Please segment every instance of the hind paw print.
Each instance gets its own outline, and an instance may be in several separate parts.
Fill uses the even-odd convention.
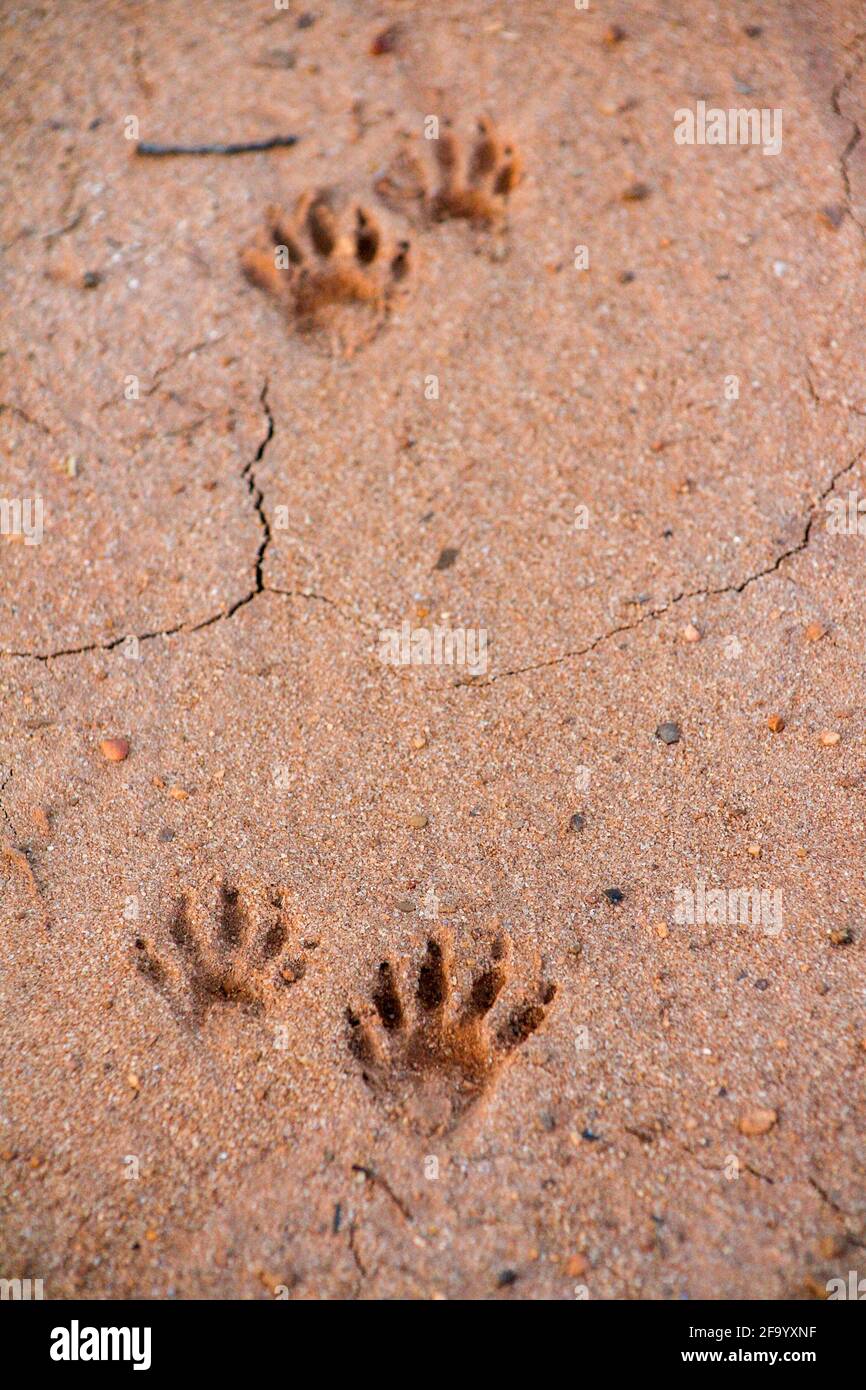
[[[502,1011],[494,1008],[510,981],[509,942],[501,937],[494,945],[488,966],[475,976],[463,1002],[456,999],[453,984],[453,952],[447,936],[430,937],[414,986],[399,981],[397,967],[389,960],[381,961],[369,1004],[347,1009],[350,1050],[359,1062],[365,1082],[393,1115],[401,1117],[415,1130],[426,1135],[450,1131],[489,1088],[503,1066],[542,1024],[557,990],[554,984],[541,984],[534,994]]]
[[[136,939],[136,963],[141,972],[168,997],[176,1011],[200,1025],[213,1004],[238,1003],[258,1013],[275,1007],[286,990],[306,973],[305,955],[290,948],[291,923],[281,894],[275,891],[252,895],[223,882],[219,889],[214,912],[209,915],[192,895],[185,895],[176,903],[168,924],[169,944],[160,949],[143,937]]]
[[[476,138],[467,163],[461,140],[449,126],[432,142],[439,179],[433,187],[420,157],[407,151],[401,152],[375,187],[385,204],[411,214],[414,207],[427,221],[438,222],[451,219],[464,220],[481,229],[497,228],[504,222],[509,197],[522,179],[522,159],[516,146],[503,140],[487,116],[479,118]]]
[[[398,292],[406,281],[410,267],[410,242],[403,240],[391,246],[373,214],[358,204],[346,229],[347,213],[334,189],[304,192],[290,217],[274,205],[266,211],[266,223],[253,244],[241,253],[241,264],[248,281],[272,294],[282,304],[297,330],[317,336],[325,345],[348,356],[375,337],[389,317]]]

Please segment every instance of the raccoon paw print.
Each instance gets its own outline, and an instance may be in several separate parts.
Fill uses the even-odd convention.
[[[400,153],[376,186],[379,195],[387,205],[409,212],[421,213],[427,221],[465,220],[477,228],[488,229],[500,226],[504,221],[509,197],[522,179],[523,165],[517,146],[501,139],[490,117],[479,118],[476,138],[467,163],[461,140],[449,126],[432,143],[439,177],[433,187],[420,157],[405,151]]]
[[[410,267],[410,242],[403,240],[390,245],[372,212],[357,204],[350,219],[335,190],[309,191],[302,194],[290,218],[274,205],[267,210],[266,223],[253,244],[241,253],[241,264],[248,281],[272,294],[283,306],[296,329],[318,339],[321,344],[348,356],[374,338],[390,316],[397,294],[406,282]]]
[[[235,1002],[257,1013],[273,1009],[287,989],[304,975],[307,966],[303,953],[291,949],[292,924],[279,891],[253,893],[224,883],[219,887],[214,911],[208,914],[194,895],[186,894],[176,903],[169,920],[165,947],[158,947],[141,936],[136,941],[136,963],[141,972],[168,997],[176,1012],[197,1024],[202,1023],[212,1005]]]
[[[557,988],[545,982],[531,995],[503,1010],[494,1009],[510,982],[509,943],[505,937],[495,942],[488,966],[475,976],[464,1001],[457,1000],[452,983],[454,965],[452,947],[447,936],[430,937],[413,987],[400,980],[397,967],[388,959],[381,962],[368,1005],[347,1009],[350,1050],[359,1062],[365,1082],[390,1113],[426,1136],[450,1131],[487,1091],[504,1065],[543,1023]]]

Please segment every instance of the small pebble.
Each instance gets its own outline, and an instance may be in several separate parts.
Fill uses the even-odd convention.
[[[291,70],[296,66],[296,55],[290,50],[277,48],[266,51],[258,62],[258,66],[274,69]]]
[[[655,731],[656,737],[666,744],[670,745],[677,743],[680,739],[681,735],[679,725],[673,722],[664,722],[659,725]]]
[[[512,1269],[506,1269],[501,1272],[498,1277],[497,1282],[498,1287],[507,1287],[516,1283],[518,1279],[518,1275],[516,1271]]]
[[[399,22],[395,22],[376,36],[372,42],[370,51],[373,56],[379,56],[394,52],[399,46],[404,33],[404,26]]]
[[[776,1124],[779,1116],[775,1110],[767,1108],[756,1107],[743,1112],[738,1122],[738,1128],[743,1135],[750,1137],[763,1135],[769,1132]]]
[[[104,759],[110,762],[122,762],[128,757],[130,750],[130,743],[124,738],[106,738],[99,743],[100,751]]]
[[[616,905],[622,902],[625,896],[623,891],[615,886],[604,890],[604,894],[610,903]]]
[[[844,1253],[845,1247],[845,1240],[837,1234],[833,1233],[822,1237],[818,1243],[818,1250],[821,1257],[826,1260],[837,1258]]]
[[[840,227],[845,216],[846,210],[844,206],[840,204],[830,204],[822,207],[820,213],[820,217],[824,224],[831,230],[836,231]]]
[[[581,1277],[585,1273],[589,1267],[586,1257],[581,1254],[570,1257],[565,1266],[565,1272],[568,1277],[575,1278]]]
[[[848,927],[831,930],[829,934],[829,939],[832,945],[837,946],[841,946],[853,944],[854,940],[854,936],[852,930]]]
[[[429,822],[428,816],[422,813],[412,813],[407,818],[407,823],[410,827],[420,829],[425,828]]]
[[[785,722],[782,716],[778,714],[773,714],[768,718],[767,725],[770,731],[774,733],[779,733],[783,731],[785,727]]]
[[[397,910],[404,913],[412,913],[415,909],[415,905],[410,899],[400,899],[395,905]]]
[[[613,23],[607,27],[604,36],[604,43],[610,47],[614,47],[625,40],[627,36],[626,32],[619,24]]]
[[[841,736],[837,731],[825,730],[820,734],[819,741],[822,746],[828,747],[837,745],[840,742]]]
[[[452,567],[457,559],[459,554],[459,549],[451,547],[447,547],[442,549],[436,562],[434,569],[438,571],[443,571]]]
[[[182,786],[176,784],[169,787],[167,794],[170,798],[180,801],[185,801],[189,799],[189,792],[185,790]]]
[[[701,634],[698,628],[689,622],[682,630],[682,637],[684,641],[691,643],[699,642],[701,638]]]
[[[579,813],[575,813],[570,817],[569,824],[569,828],[574,832],[579,832],[584,828],[586,821],[585,815]]]
[[[638,181],[632,184],[623,192],[622,197],[624,201],[642,201],[648,198],[651,193],[651,188],[647,183]]]

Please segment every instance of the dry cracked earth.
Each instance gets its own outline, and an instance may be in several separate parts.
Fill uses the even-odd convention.
[[[383,0],[39,5],[3,5],[0,389],[0,959],[4,1062],[0,1084],[0,1275],[43,1278],[47,1296],[552,1299],[811,1298],[864,1262],[864,805],[866,499],[866,23],[854,1],[592,4]],[[782,146],[678,144],[675,112],[698,106],[782,112]],[[220,146],[292,136],[297,142],[236,154],[146,155],[144,145]]]

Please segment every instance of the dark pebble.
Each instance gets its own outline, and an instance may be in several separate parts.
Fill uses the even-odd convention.
[[[401,23],[395,22],[376,36],[371,47],[371,52],[374,56],[378,56],[396,51],[403,36],[404,28]]]
[[[434,567],[438,571],[443,571],[448,569],[453,566],[459,554],[458,548],[443,548],[438,558]]]
[[[621,889],[614,887],[604,889],[604,894],[610,903],[615,904],[620,904],[623,900],[625,895]]]
[[[681,735],[679,726],[673,722],[664,722],[659,725],[655,731],[656,737],[666,744],[670,745],[677,743],[680,739]]]
[[[275,69],[292,70],[296,65],[296,55],[289,49],[272,49],[267,51],[259,61],[259,66]]]
[[[754,988],[763,991],[767,990],[770,986],[770,981],[765,978],[761,978],[755,981]]]
[[[569,823],[570,829],[576,833],[584,828],[586,821],[585,815],[578,813],[574,813],[571,817]]]
[[[163,827],[158,834],[158,841],[162,843],[167,843],[171,841],[175,838],[175,831],[167,827]]]
[[[501,1272],[498,1277],[497,1282],[498,1287],[505,1287],[510,1286],[516,1283],[518,1279],[518,1275],[516,1271],[512,1269],[506,1269]]]
[[[854,941],[854,934],[850,927],[840,928],[830,932],[829,937],[831,944],[835,946],[843,946],[852,944]]]

